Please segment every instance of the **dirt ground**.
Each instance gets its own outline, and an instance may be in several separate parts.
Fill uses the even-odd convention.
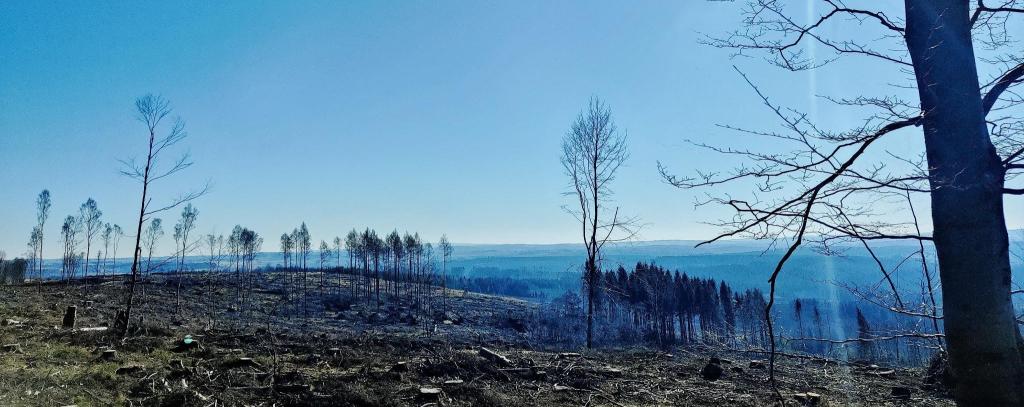
[[[607,349],[585,352],[579,349],[557,349],[530,341],[527,325],[531,304],[506,298],[459,292],[452,293],[443,310],[437,290],[431,291],[432,309],[427,311],[413,303],[348,301],[350,289],[348,276],[329,276],[332,287],[312,288],[304,310],[301,297],[286,298],[281,288],[290,277],[276,273],[257,273],[249,307],[236,303],[237,291],[231,274],[191,274],[184,281],[177,313],[174,284],[170,276],[155,276],[140,295],[142,328],[123,340],[109,328],[125,293],[121,280],[0,287],[0,344],[5,345],[0,356],[0,406],[188,405],[193,406],[528,406],[754,406],[779,404],[759,355],[703,348],[662,351],[642,349]],[[777,369],[778,387],[786,405],[870,405],[953,406],[953,402],[922,385],[922,370],[892,369],[781,357]],[[700,372],[715,357],[723,373],[720,379],[710,382]],[[77,309],[76,329],[61,328],[64,311],[73,304]],[[320,280],[310,275],[309,286],[316,287]],[[106,357],[105,350],[115,350],[116,356]]]

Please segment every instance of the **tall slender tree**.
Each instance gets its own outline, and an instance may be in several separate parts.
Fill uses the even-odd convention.
[[[37,205],[37,216],[38,240],[37,250],[38,252],[36,257],[38,260],[36,265],[38,278],[42,281],[43,271],[43,267],[42,260],[45,258],[43,252],[43,241],[45,228],[45,224],[48,219],[51,206],[51,199],[49,190],[44,189],[37,197],[36,203]]]
[[[74,277],[77,264],[77,249],[79,242],[79,235],[81,228],[81,224],[80,219],[74,216],[68,215],[63,222],[61,230],[61,235],[63,242],[62,279],[69,283]]]
[[[83,277],[87,279],[89,268],[89,259],[92,241],[95,236],[101,229],[101,221],[102,211],[98,209],[97,203],[94,199],[90,198],[80,206],[80,219],[84,230],[85,248],[85,259]]]
[[[580,222],[583,242],[586,249],[583,280],[587,299],[587,348],[593,347],[593,327],[595,303],[597,299],[601,272],[601,251],[607,243],[631,238],[635,233],[636,219],[622,216],[618,207],[608,208],[613,192],[610,185],[617,175],[618,170],[628,158],[625,132],[620,132],[613,121],[610,109],[599,99],[594,97],[590,101],[585,111],[580,113],[563,138],[561,164],[570,181],[568,196],[573,196],[577,202],[574,207],[566,206],[566,210]]]
[[[163,136],[157,136],[162,124],[171,112],[170,103],[161,97],[152,95],[146,95],[135,100],[136,118],[145,125],[147,142],[144,163],[132,160],[122,160],[123,167],[121,174],[136,180],[142,185],[139,213],[136,229],[132,265],[124,308],[120,311],[120,320],[116,322],[121,331],[122,336],[126,337],[129,333],[135,298],[135,287],[138,280],[142,230],[145,221],[154,214],[171,209],[191,201],[205,194],[208,189],[208,184],[202,188],[179,196],[163,206],[151,206],[152,198],[149,191],[152,184],[177,173],[191,166],[192,162],[188,154],[183,155],[167,168],[155,168],[154,165],[165,153],[186,138],[184,123],[180,118],[175,120],[168,131]]]
[[[103,243],[103,250],[104,254],[103,265],[102,269],[98,269],[99,276],[102,276],[106,274],[104,270],[109,269],[108,261],[110,253],[110,246],[112,242],[114,229],[110,223],[106,223],[103,227],[101,235],[101,239]]]
[[[441,279],[442,291],[442,303],[443,311],[447,313],[447,282],[448,278],[447,273],[447,264],[453,252],[453,248],[446,235],[447,234],[443,234],[438,243],[438,247],[441,252],[442,264],[442,275]]]
[[[176,276],[175,306],[176,314],[180,309],[180,291],[182,283],[182,273],[185,266],[185,258],[192,249],[189,243],[189,237],[190,233],[195,227],[199,212],[190,202],[183,209],[178,222],[175,226],[175,240],[181,243],[180,249],[176,248],[176,253],[178,260],[176,270],[175,268]]]
[[[117,224],[113,224],[113,231],[112,252],[111,257],[112,261],[111,268],[111,274],[116,273],[117,259],[117,250],[119,246],[119,241],[124,235],[123,229]]]
[[[152,257],[159,239],[164,233],[162,226],[162,219],[158,218],[154,218],[148,222],[148,226],[146,227],[144,236],[142,238],[142,247],[146,249],[147,252],[145,269],[143,271],[143,277],[152,271]]]

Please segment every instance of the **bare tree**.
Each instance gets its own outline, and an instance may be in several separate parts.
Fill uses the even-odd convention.
[[[31,270],[36,270],[37,266],[41,264],[43,260],[39,256],[39,251],[42,244],[42,232],[39,226],[34,226],[30,235],[30,239],[28,243],[29,250],[28,257],[28,265]],[[41,272],[38,277],[41,282]]]
[[[447,312],[447,264],[453,252],[453,248],[446,235],[442,235],[438,243],[438,247],[441,252],[442,264],[442,278],[441,276],[443,311]]]
[[[128,335],[134,302],[135,288],[138,278],[142,230],[144,222],[153,215],[171,209],[200,197],[208,191],[208,184],[200,189],[183,194],[162,206],[152,206],[152,198],[149,191],[152,184],[190,167],[192,163],[188,154],[182,155],[167,168],[154,168],[163,154],[186,138],[187,134],[184,129],[184,123],[180,118],[175,120],[168,131],[162,137],[157,134],[163,122],[171,112],[170,103],[160,96],[146,95],[135,100],[136,118],[145,125],[148,139],[144,163],[138,162],[134,159],[122,160],[123,167],[121,174],[140,182],[142,187],[133,258],[126,302],[121,314],[121,320],[117,322],[123,336]]]
[[[162,226],[162,219],[158,218],[153,218],[149,223],[145,230],[145,234],[142,238],[142,245],[147,251],[146,266],[143,272],[143,276],[148,275],[152,270],[152,257],[159,239],[164,233]]]
[[[336,266],[338,269],[338,284],[337,289],[340,293],[342,282],[342,252],[344,247],[344,243],[341,237],[336,236],[333,241],[333,253],[336,259]]]
[[[329,266],[329,262],[332,255],[330,247],[327,242],[322,240],[319,248],[320,268],[319,266],[320,276],[320,288],[321,294],[326,283],[325,276],[325,267]]]
[[[360,251],[360,236],[359,232],[353,229],[347,233],[345,240],[345,249],[349,257],[349,269],[352,274],[349,281],[351,296],[354,298],[356,294],[356,289],[355,285],[356,281],[355,276],[355,260],[361,256]]]
[[[101,234],[101,238],[104,247],[103,251],[104,255],[103,262],[103,267],[96,270],[101,277],[105,274],[104,269],[108,269],[108,261],[110,254],[110,247],[113,237],[114,230],[112,225],[110,223],[106,223],[103,227]]]
[[[79,234],[81,230],[81,223],[79,218],[69,215],[65,219],[62,225],[61,234],[63,242],[62,279],[66,279],[69,284],[74,277],[77,264],[77,249],[79,242]]]
[[[43,251],[43,241],[45,226],[51,206],[51,198],[49,190],[44,189],[38,196],[36,201],[37,205],[37,219],[38,239],[38,243],[36,247],[37,253],[36,257],[38,260],[36,265],[38,278],[42,281],[43,271],[43,266],[42,262],[44,258]]]
[[[120,238],[125,235],[122,229],[119,225],[115,224],[113,226],[113,233],[112,252],[111,257],[112,261],[111,268],[111,274],[113,275],[116,271],[117,258],[116,256],[119,245]]]
[[[94,199],[90,198],[80,206],[80,217],[83,228],[84,226],[86,248],[85,255],[85,260],[83,278],[88,278],[89,258],[91,247],[91,243],[96,234],[100,231],[102,211],[98,209],[97,203]]]
[[[180,241],[181,246],[179,251],[176,247],[178,261],[175,271],[176,286],[175,299],[175,313],[179,312],[180,308],[180,293],[182,278],[182,272],[185,265],[185,258],[192,249],[189,243],[189,234],[195,227],[199,211],[190,203],[184,207],[179,220],[175,227],[175,241]]]
[[[290,234],[285,233],[280,236],[280,247],[282,255],[283,266],[286,270],[289,266],[289,261],[292,255],[292,250],[294,245]]]
[[[625,133],[618,130],[612,118],[610,109],[595,96],[589,102],[586,110],[579,115],[563,138],[561,163],[570,181],[570,191],[565,194],[575,197],[578,202],[575,207],[565,206],[566,210],[574,216],[581,225],[582,238],[587,252],[583,279],[587,295],[587,349],[593,346],[593,323],[594,305],[601,274],[601,251],[608,242],[625,240],[635,236],[636,219],[620,215],[618,207],[608,208],[613,194],[611,183],[615,179],[618,170],[628,158]]]
[[[778,153],[706,146],[711,150],[752,161],[729,174],[707,173],[681,178],[662,172],[668,182],[680,188],[710,187],[750,180],[759,191],[782,197],[771,201],[715,196],[705,202],[723,204],[735,211],[737,216],[720,224],[727,230],[709,242],[740,234],[782,242],[787,246],[769,278],[771,290],[765,315],[770,322],[776,280],[787,261],[806,240],[816,236],[824,244],[841,239],[863,242],[886,239],[912,239],[935,244],[943,293],[944,326],[951,366],[957,375],[956,400],[963,405],[1020,405],[1024,400],[1024,368],[1017,325],[1012,309],[1007,231],[1003,203],[1004,195],[1024,195],[1024,189],[1007,187],[1006,182],[1024,169],[1024,143],[1019,108],[1024,100],[1011,89],[1024,79],[1024,55],[1015,50],[1009,17],[1024,13],[1019,0],[1004,0],[997,7],[969,0],[905,0],[902,18],[892,16],[892,10],[851,7],[841,1],[823,0],[822,11],[804,23],[793,17],[785,2],[770,0],[750,0],[744,10],[743,27],[721,38],[708,38],[707,43],[743,54],[762,52],[772,64],[794,72],[812,69],[852,56],[913,74],[914,82],[895,86],[893,95],[825,98],[838,105],[874,111],[860,127],[839,131],[825,131],[804,114],[776,106],[743,75],[782,124],[783,132],[738,129],[746,134],[773,138],[776,146],[794,145],[796,150]],[[931,201],[933,234],[927,237],[908,227],[910,222],[876,222],[872,206],[888,197],[901,197],[908,192]],[[893,155],[898,166],[867,162],[885,141],[916,127],[923,129],[924,153],[920,158]],[[843,31],[851,38],[835,38],[828,28],[850,22],[857,28]],[[806,51],[819,46],[830,54],[816,59]],[[980,78],[979,61],[991,76],[986,81]]]

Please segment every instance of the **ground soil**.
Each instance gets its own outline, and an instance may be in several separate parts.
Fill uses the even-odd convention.
[[[66,284],[55,283],[0,287],[0,344],[8,345],[0,356],[0,406],[106,405],[273,406],[301,405],[360,406],[667,406],[778,405],[779,394],[786,405],[953,405],[953,401],[922,383],[923,370],[849,365],[807,358],[780,357],[777,372],[778,394],[767,382],[767,371],[757,365],[766,355],[706,348],[660,350],[640,349],[563,349],[531,341],[527,324],[534,306],[525,301],[454,291],[443,308],[439,289],[424,290],[432,300],[429,312],[417,302],[397,301],[382,293],[382,301],[350,301],[349,276],[332,275],[322,290],[315,274],[308,276],[306,308],[300,295],[285,296],[285,287],[296,287],[294,278],[280,273],[256,273],[248,307],[239,304],[234,276],[230,273],[189,273],[182,285],[180,301],[176,301],[173,276],[155,275],[140,296],[142,323],[125,340],[109,326],[122,303],[126,287],[120,278]],[[700,372],[714,356],[725,373],[716,382],[705,379]],[[60,327],[67,306],[76,305],[78,316],[74,330]],[[893,397],[893,389],[910,390],[909,398]],[[114,359],[103,359],[103,350],[116,350]]]

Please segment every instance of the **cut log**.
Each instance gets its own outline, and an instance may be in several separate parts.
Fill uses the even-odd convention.
[[[581,353],[568,352],[564,352],[566,353],[559,353],[558,355],[558,359],[577,358],[581,357]]]
[[[441,393],[441,389],[432,387],[421,387],[418,394],[417,399],[421,402],[436,402],[440,399]]]
[[[0,324],[0,325],[5,326],[9,326],[20,325],[21,321],[16,320],[12,319],[4,319]]]
[[[311,385],[307,384],[275,384],[274,387],[275,391],[283,393],[306,393],[311,391],[312,389]]]
[[[242,357],[237,359],[229,361],[225,363],[225,367],[230,368],[237,368],[250,367],[257,368],[261,365],[249,357]]]
[[[822,398],[820,394],[815,393],[811,392],[805,393],[798,393],[794,395],[794,399],[799,402],[801,406],[812,407],[820,405]]]
[[[504,356],[496,352],[485,347],[481,347],[479,352],[481,356],[496,363],[507,366],[512,364],[511,360]]]
[[[108,327],[86,327],[82,328],[79,328],[78,331],[83,332],[100,332],[105,331],[109,329]]]
[[[870,373],[872,374],[882,378],[891,379],[895,378],[896,375],[894,370],[883,370],[879,371]]]
[[[77,315],[77,306],[67,306],[67,308],[64,315],[62,324],[63,328],[68,329],[72,329],[75,327]]]

